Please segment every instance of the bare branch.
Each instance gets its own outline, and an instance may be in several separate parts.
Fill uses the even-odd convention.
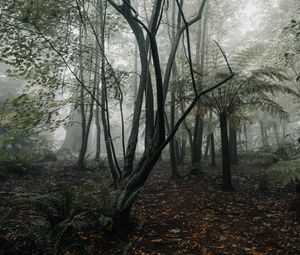
[[[220,46],[216,40],[213,41],[215,42],[217,46],[220,50],[226,62],[228,68],[231,73],[233,73],[232,69],[230,65],[227,57],[224,51],[221,46]]]

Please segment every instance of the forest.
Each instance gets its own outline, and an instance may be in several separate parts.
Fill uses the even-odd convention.
[[[300,255],[300,4],[298,0],[80,0],[0,0],[0,255],[201,255]]]

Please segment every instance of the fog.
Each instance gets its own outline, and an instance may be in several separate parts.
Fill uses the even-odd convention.
[[[242,197],[252,196],[255,201],[266,194],[263,189],[270,191],[266,201],[295,195],[290,189],[297,188],[293,210],[299,218],[300,147],[300,13],[299,0],[197,0],[185,1],[89,0],[45,1],[7,0],[0,3],[0,182],[3,178],[3,194],[19,194],[17,175],[21,178],[25,196],[36,201],[30,194],[54,195],[62,201],[74,199],[80,204],[78,195],[86,196],[82,207],[62,213],[50,210],[60,223],[54,226],[50,218],[48,232],[56,237],[45,244],[45,253],[40,253],[42,245],[32,241],[37,247],[25,254],[117,254],[115,247],[105,253],[101,245],[100,253],[82,253],[89,246],[96,248],[90,236],[79,241],[82,250],[70,249],[61,242],[67,231],[80,238],[80,231],[71,222],[78,219],[85,213],[97,219],[102,233],[123,231],[132,213],[140,220],[152,213],[143,211],[148,196],[171,198],[172,184],[180,194],[197,194],[197,185],[214,190],[206,196],[220,192],[232,192],[241,189]],[[185,231],[168,225],[172,237],[151,236],[141,253],[137,253],[141,238],[126,240],[129,248],[122,254],[221,254],[215,247],[227,247],[225,254],[299,254],[300,248],[295,244],[275,249],[263,244],[261,250],[222,243],[205,244],[202,238],[195,240],[196,253],[177,234]],[[22,254],[16,249],[10,253],[11,246],[6,235],[7,247],[4,254]],[[172,246],[170,250],[159,247],[167,242]],[[152,187],[169,187],[159,192]],[[239,207],[231,196],[228,202]],[[173,242],[182,250],[176,253]],[[188,215],[190,205],[183,205]],[[71,191],[63,192],[72,186],[77,187]],[[263,205],[265,212],[269,210],[267,203]],[[225,234],[218,232],[222,242]],[[2,210],[9,212],[10,204]],[[154,191],[147,190],[148,182]],[[283,210],[273,203],[272,208]],[[100,204],[88,200],[96,198]],[[87,238],[90,244],[81,244]],[[43,200],[48,206],[53,202]],[[90,225],[87,232],[94,232]],[[43,214],[43,222],[49,219]],[[215,203],[224,203],[211,198]],[[91,210],[91,205],[100,206]],[[147,197],[138,198],[141,193]],[[154,244],[159,244],[156,252]]]

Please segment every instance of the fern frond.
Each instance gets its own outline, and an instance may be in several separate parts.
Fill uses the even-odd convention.
[[[297,92],[290,88],[289,87],[265,80],[262,80],[255,77],[253,77],[246,83],[244,87],[241,91],[241,93],[247,94],[251,94],[263,92],[268,93],[274,94],[277,93],[288,94],[299,98],[300,96]]]
[[[284,186],[293,181],[300,181],[300,158],[296,159],[287,161],[280,161],[277,163],[268,168],[266,175],[266,176],[268,180],[271,184],[279,184],[284,185]]]
[[[262,67],[261,67],[251,71],[252,74],[256,77],[267,77],[272,79],[273,80],[286,81],[290,79],[284,74],[284,70],[280,69],[281,68],[276,68],[268,66],[264,66]]]
[[[280,119],[287,119],[289,115],[288,114],[286,111],[284,111],[283,107],[279,105],[279,104],[265,96],[265,97],[259,96],[261,97],[252,97],[245,101],[243,105],[244,107],[247,106],[251,108],[255,107],[255,109],[259,108],[260,110],[271,113],[271,114],[278,115]]]
[[[253,61],[262,56],[266,49],[265,45],[263,44],[256,44],[256,45],[245,48],[241,51],[237,53],[232,57],[230,58],[230,62],[231,62],[233,66],[239,69],[242,69],[248,66]]]

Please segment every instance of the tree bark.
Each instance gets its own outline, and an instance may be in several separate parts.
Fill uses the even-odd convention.
[[[178,159],[176,156],[176,136],[174,136],[172,140],[170,142],[170,148],[169,146],[170,152],[170,156],[172,172],[172,178],[175,179],[179,178],[180,176],[178,171],[178,167],[177,165]],[[170,105],[171,103],[171,107],[170,116],[171,114],[170,122],[171,130],[174,126],[175,122],[175,93],[173,90],[171,93],[171,100]]]
[[[216,166],[216,161],[215,148],[214,133],[212,132],[210,136],[210,144],[211,146],[210,145],[211,152],[210,150],[211,158],[211,166]]]
[[[100,100],[100,90],[101,70],[99,70],[101,54],[101,51],[100,46],[96,40],[95,44],[96,54],[95,59],[96,57],[95,64],[95,74],[94,81],[96,84],[96,97],[99,102]],[[101,145],[101,139],[100,108],[98,104],[96,106],[95,113],[96,135],[96,146],[95,161],[98,162],[100,161]],[[95,12],[96,10],[96,21],[95,36],[100,37],[101,33],[104,37],[104,20],[103,22],[104,17],[102,9],[103,8],[103,4],[102,0],[97,0],[96,5]]]
[[[165,89],[162,83],[161,71],[160,66],[158,51],[156,43],[156,39],[152,29],[148,29],[131,13],[132,9],[130,5],[130,0],[124,1],[121,6],[117,5],[113,0],[108,0],[125,18],[131,27],[136,37],[140,37],[142,32],[139,25],[143,26],[149,35],[151,49],[155,72],[157,98],[156,96],[157,112],[155,122],[155,129],[152,141],[150,145],[146,147],[142,156],[135,166],[133,166],[131,157],[126,163],[126,157],[123,171],[126,171],[127,175],[123,175],[118,188],[111,192],[109,200],[112,204],[113,209],[110,213],[113,217],[118,219],[128,218],[129,212],[133,202],[134,202],[139,191],[143,186],[147,179],[152,169],[160,157],[162,151],[168,144],[174,136],[180,125],[192,110],[203,95],[227,82],[229,80],[235,75],[232,73],[225,79],[214,86],[195,95],[194,99],[179,119],[171,130],[167,138],[165,138],[164,130],[165,106]],[[162,1],[156,0],[154,4],[157,8],[155,8],[154,12],[161,13]],[[130,154],[134,156],[136,150],[130,150]],[[133,111],[140,111],[140,107],[137,108]],[[144,79],[147,79],[147,73],[145,73]],[[132,130],[134,126],[138,123],[133,123]],[[145,85],[141,83],[140,88]],[[157,22],[153,23],[158,24],[159,16]],[[186,24],[183,29],[186,30]],[[140,79],[143,80],[143,74]],[[146,57],[144,61],[148,61]],[[141,39],[143,43],[145,41]],[[193,70],[191,65],[191,70]]]
[[[172,174],[171,179],[176,179],[180,178],[180,175],[178,169],[178,153],[176,153],[176,149],[178,149],[178,143],[177,139],[176,134],[170,142],[169,148],[171,164]],[[170,124],[171,130],[174,126],[175,122],[176,108],[176,104],[175,106],[176,100],[175,88],[174,84],[171,90],[170,111]],[[174,0],[171,4],[172,4],[172,13],[171,22],[172,26],[170,39],[171,43],[175,39],[176,31],[176,4]],[[178,71],[176,63],[176,61],[174,61],[172,69],[172,78],[175,82],[178,76]]]
[[[230,127],[229,128],[229,139],[230,153],[230,157],[231,163],[235,165],[238,164],[238,160],[237,143],[237,132],[236,128]]]
[[[192,158],[192,174],[199,175],[201,172],[201,167],[202,149],[203,129],[203,125],[204,123],[202,117],[201,119],[199,115],[196,115],[195,118],[195,125],[193,135],[193,139]]]
[[[84,148],[85,147],[86,133],[86,123],[85,102],[85,98],[84,89],[82,85],[80,88],[80,104],[81,124],[81,145],[77,162],[78,167],[81,169],[83,168],[86,151]],[[84,43],[83,39],[84,35],[83,30],[83,24],[80,24],[79,29],[79,77],[82,83],[85,84],[84,74],[83,59],[83,55],[82,57],[83,51],[83,47]]]
[[[248,143],[249,145],[248,136],[248,132],[246,124],[244,124],[244,133],[245,143],[245,147],[246,153],[248,150]]]
[[[221,137],[222,157],[222,162],[223,182],[223,190],[226,191],[232,191],[233,189],[231,177],[231,168],[230,157],[229,144],[228,137],[227,118],[227,113],[225,112],[221,112],[219,116],[220,120]]]
[[[207,135],[206,138],[206,143],[204,155],[204,160],[207,160],[208,159],[210,144],[210,135]]]

